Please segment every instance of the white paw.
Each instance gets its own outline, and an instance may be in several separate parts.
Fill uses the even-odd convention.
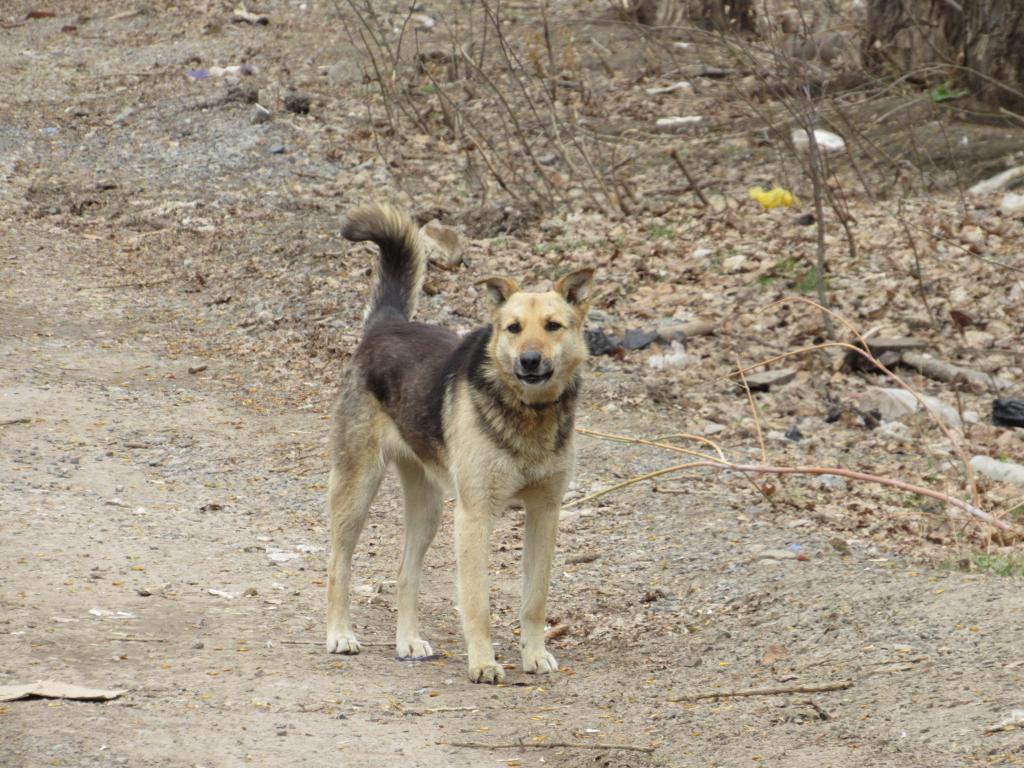
[[[555,658],[552,654],[542,647],[539,651],[530,651],[524,650],[522,654],[522,664],[524,672],[532,674],[549,674],[558,670],[558,664]]]
[[[329,632],[326,645],[328,653],[338,653],[352,655],[360,653],[361,647],[355,636],[350,632],[346,633],[338,632]]]
[[[434,652],[429,643],[418,637],[411,638],[413,639],[398,640],[396,644],[396,655],[400,658],[420,658],[432,656]]]
[[[469,678],[471,682],[478,683],[496,684],[504,681],[504,670],[496,661],[492,660],[483,663],[475,664],[470,662],[469,669]]]

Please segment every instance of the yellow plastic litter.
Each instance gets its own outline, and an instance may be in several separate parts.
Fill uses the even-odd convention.
[[[766,190],[759,186],[754,186],[749,191],[749,196],[760,203],[766,209],[772,209],[779,206],[786,207],[791,207],[799,202],[797,198],[789,191],[780,187],[774,187],[770,190]]]

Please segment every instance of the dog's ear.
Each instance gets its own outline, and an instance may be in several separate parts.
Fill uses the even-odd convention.
[[[508,278],[493,276],[477,281],[476,285],[484,285],[487,290],[487,294],[493,309],[497,309],[505,303],[511,295],[519,291],[519,286],[515,281]]]
[[[569,304],[579,307],[586,305],[591,295],[595,270],[593,267],[586,267],[569,273],[558,280],[554,286],[555,291],[562,295]]]

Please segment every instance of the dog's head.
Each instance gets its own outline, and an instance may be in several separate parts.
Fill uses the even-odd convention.
[[[577,368],[588,355],[582,327],[587,315],[594,274],[594,268],[584,268],[572,272],[559,279],[549,292],[522,292],[514,280],[501,277],[491,277],[482,281],[492,305],[492,332],[490,354],[498,377],[509,390],[515,392],[525,404],[538,404],[556,401],[573,380]]]

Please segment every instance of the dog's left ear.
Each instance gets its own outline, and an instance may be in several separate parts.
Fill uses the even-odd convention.
[[[496,309],[505,303],[511,295],[519,291],[519,286],[515,281],[508,278],[493,276],[477,281],[476,285],[484,285],[487,290],[488,297],[492,305],[492,309]]]
[[[589,301],[591,295],[595,270],[592,266],[573,271],[559,279],[554,286],[555,291],[562,295],[569,304],[579,307],[585,306]]]

